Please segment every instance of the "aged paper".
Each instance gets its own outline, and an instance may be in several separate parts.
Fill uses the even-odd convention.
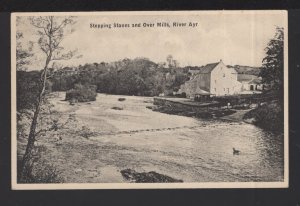
[[[129,189],[168,188],[283,188],[288,187],[288,79],[287,11],[159,11],[137,12],[85,12],[13,13],[11,17],[12,105],[12,189],[22,190],[39,189]]]

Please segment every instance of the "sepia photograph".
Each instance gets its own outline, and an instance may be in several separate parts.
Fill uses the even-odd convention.
[[[12,189],[20,190],[37,189],[96,189],[207,188],[288,188],[288,77],[287,12],[278,10],[242,11],[223,11],[169,11],[125,12],[69,12],[15,13],[11,14],[11,95]]]

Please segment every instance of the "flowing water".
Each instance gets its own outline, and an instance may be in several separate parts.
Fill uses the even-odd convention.
[[[193,128],[181,128],[170,130],[134,133],[130,135],[123,134],[106,137],[100,137],[100,140],[122,146],[122,151],[117,151],[123,155],[117,155],[123,167],[141,169],[144,171],[155,171],[169,175],[172,177],[182,179],[186,182],[204,182],[227,181],[283,181],[283,135],[269,133],[250,124],[231,124],[219,122],[215,122],[206,125]],[[240,150],[240,155],[234,155],[233,153],[233,147]]]
[[[105,165],[118,171],[127,168],[142,172],[154,171],[177,179],[181,179],[185,182],[221,182],[228,181],[232,182],[263,181],[283,181],[284,162],[283,153],[283,134],[278,134],[267,131],[253,125],[241,122],[228,122],[219,120],[209,121],[175,115],[164,114],[147,109],[146,106],[152,105],[151,98],[139,97],[126,97],[126,101],[122,102],[118,101],[119,96],[99,94],[96,102],[89,105],[81,105],[76,112],[76,117],[101,134],[89,139],[102,147],[106,146],[110,148],[97,157],[97,161],[101,162],[101,167]],[[239,155],[233,155],[233,147],[241,151]],[[112,110],[113,106],[119,106],[124,110]],[[102,177],[102,181],[109,182],[111,178]],[[115,179],[112,181],[124,181]],[[103,148],[98,150],[103,151]]]

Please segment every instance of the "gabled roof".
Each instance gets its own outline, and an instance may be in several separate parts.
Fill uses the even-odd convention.
[[[189,70],[192,71],[193,71],[195,75],[200,74],[208,74],[212,72],[215,67],[221,63],[223,64],[222,60],[219,61],[221,62],[211,63],[206,65],[194,70]],[[227,69],[231,71],[231,73],[236,73],[237,75],[237,71],[233,68],[228,68],[225,64],[224,67],[225,65]],[[195,78],[196,77],[192,78],[191,79],[191,80]]]
[[[238,74],[237,79],[239,81],[250,81],[256,78],[258,78],[254,75],[246,74]]]
[[[210,93],[209,92],[202,89],[198,87],[197,86],[195,93],[195,94],[204,95],[209,95]]]
[[[261,78],[258,77],[254,75],[244,74],[238,74],[238,76],[237,80],[240,82],[246,82],[254,84],[260,84],[261,82]]]
[[[262,82],[263,81],[259,78],[255,78],[257,79],[254,79],[248,83],[252,84],[261,84]]]
[[[205,65],[205,66],[200,69],[199,73],[203,73],[201,74],[206,73],[211,73],[211,71],[221,62],[216,62],[218,63],[213,63]]]

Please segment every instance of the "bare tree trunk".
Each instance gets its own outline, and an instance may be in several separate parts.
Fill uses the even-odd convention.
[[[28,138],[28,140],[25,153],[23,157],[21,168],[21,173],[20,180],[22,181],[26,181],[26,176],[27,178],[30,174],[33,161],[33,155],[34,143],[36,139],[36,130],[38,118],[43,98],[44,93],[46,88],[47,75],[47,71],[48,65],[51,59],[51,52],[46,61],[45,67],[44,67],[41,80],[42,87],[37,98],[37,102],[33,118],[31,123],[30,132]]]
[[[22,167],[21,174],[21,181],[25,181],[26,178],[24,177],[28,177],[32,163],[33,163],[33,157],[32,153],[34,148],[35,136],[35,134],[37,123],[39,112],[40,110],[41,100],[39,97],[34,113],[33,119],[31,124],[30,131],[28,138],[28,142],[26,148],[25,154],[24,154],[21,167]]]
[[[65,26],[74,22],[71,17],[66,18],[59,23],[55,24],[53,15],[49,17],[42,17],[32,18],[31,24],[35,27],[40,30],[40,37],[38,42],[41,50],[46,54],[46,59],[44,68],[41,75],[41,85],[40,90],[38,95],[33,118],[31,123],[26,150],[21,164],[20,173],[20,179],[22,182],[26,182],[26,177],[31,174],[32,164],[34,161],[33,153],[34,149],[34,144],[36,140],[36,130],[40,111],[46,87],[47,75],[48,66],[51,60],[65,60],[71,58],[73,55],[72,51],[70,54],[63,55],[59,55],[54,51],[59,51],[63,49],[63,48],[59,46],[63,38],[63,30]]]

